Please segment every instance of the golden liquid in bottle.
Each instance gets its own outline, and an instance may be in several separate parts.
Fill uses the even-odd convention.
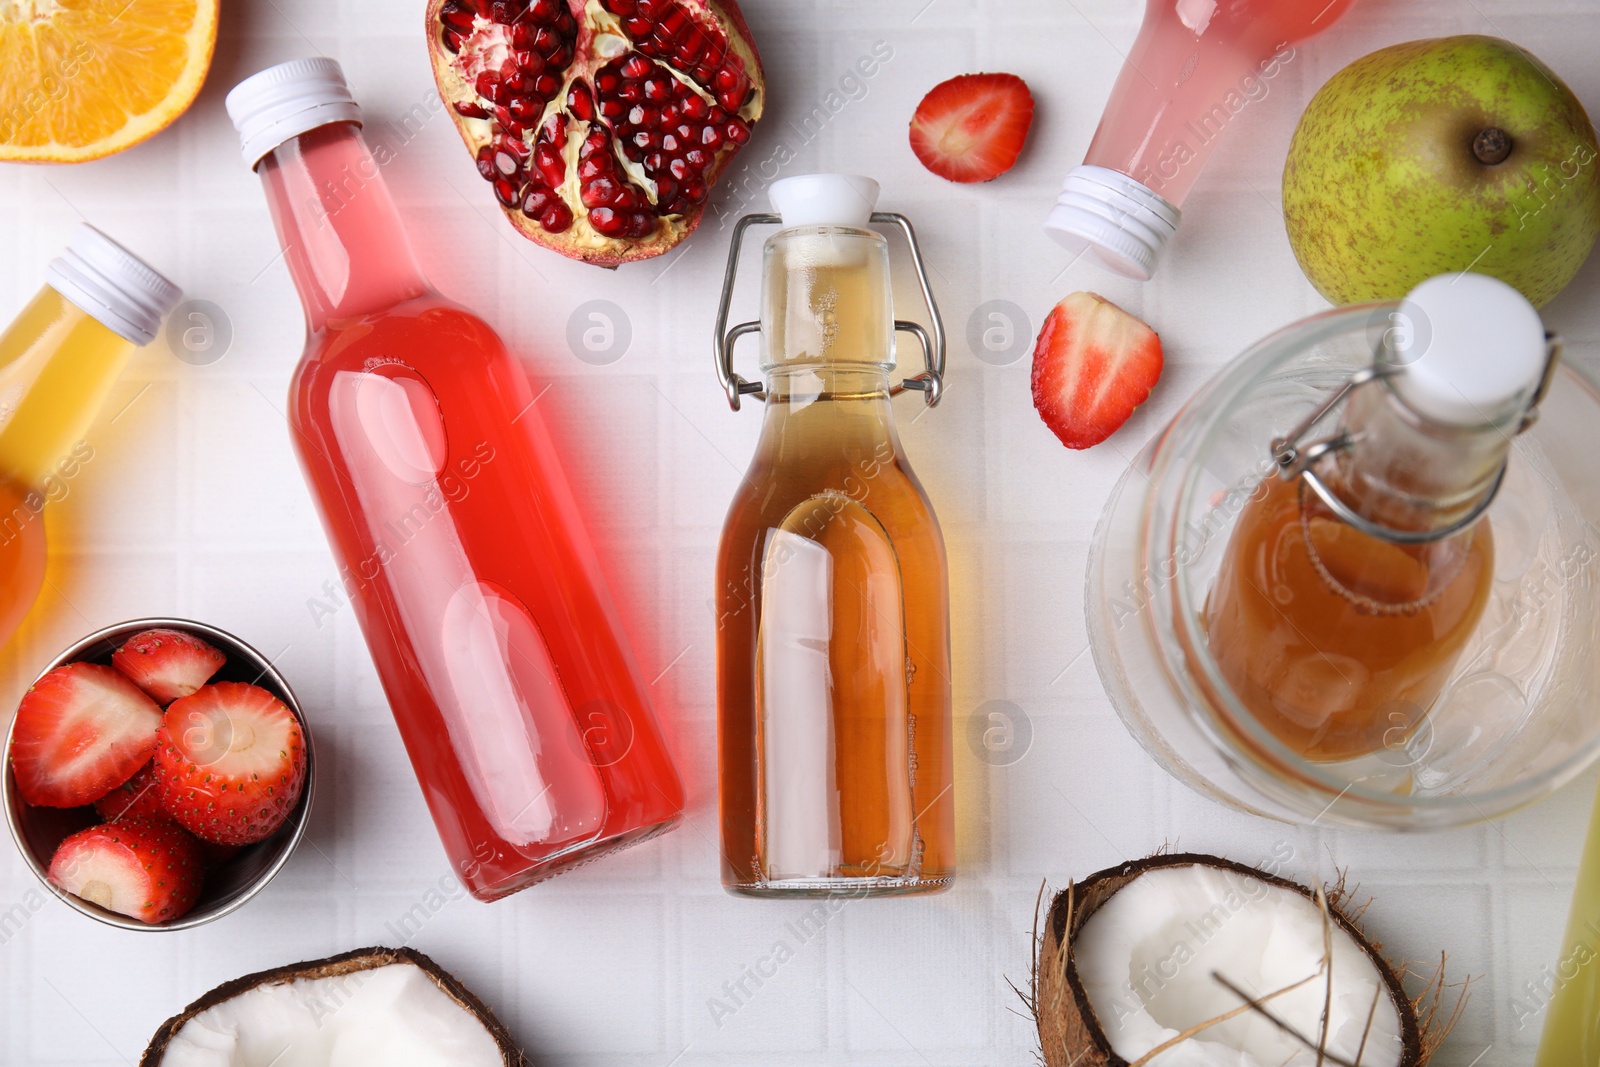
[[[941,888],[953,874],[954,850],[946,560],[937,521],[895,435],[888,391],[886,336],[873,325],[886,296],[869,270],[812,267],[790,288],[791,299],[802,291],[822,326],[818,346],[793,343],[789,350],[824,358],[786,363],[772,372],[762,441],[725,522],[717,570],[720,788],[725,884],[739,892],[918,892]]]
[[[1492,536],[1487,518],[1461,534],[1428,545],[1400,545],[1370,537],[1341,522],[1303,490],[1300,480],[1284,481],[1271,476],[1241,513],[1204,612],[1210,650],[1231,687],[1262,727],[1310,761],[1337,761],[1402,747],[1440,693],[1483,612],[1493,578]]]

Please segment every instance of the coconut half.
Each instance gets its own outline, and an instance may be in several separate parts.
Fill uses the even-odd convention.
[[[1210,855],[1157,855],[1096,873],[1054,897],[1040,942],[1031,1001],[1048,1067],[1420,1067],[1443,1034],[1424,1036],[1416,1008],[1393,969],[1354,923],[1325,896],[1293,882]],[[1443,991],[1442,973],[1429,985]]]
[[[369,948],[244,976],[208,992],[160,1027],[140,1061],[140,1067],[347,1067],[376,1063],[391,1067],[527,1067],[527,1060],[504,1027],[476,996],[424,954],[408,949]]]

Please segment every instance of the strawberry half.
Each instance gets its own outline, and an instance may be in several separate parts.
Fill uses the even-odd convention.
[[[227,662],[224,654],[205,642],[187,633],[170,629],[152,629],[132,636],[113,654],[112,663],[154,699],[164,705],[175,699],[193,694]]]
[[[262,840],[283,825],[299,799],[305,781],[307,757],[299,721],[286,705],[268,691],[245,683],[224,682],[208,685],[170,705],[161,724],[155,764],[164,809],[181,825],[204,840],[223,845],[243,845]]]
[[[80,661],[57,667],[35,682],[22,699],[13,728],[11,763],[20,795],[30,806],[71,807],[92,803],[134,775],[154,754],[162,711],[136,685],[112,667]]]
[[[936,85],[921,101],[910,123],[910,144],[917,157],[930,172],[952,181],[965,183],[989,181],[1013,167],[1023,147],[1034,113],[1034,101],[1023,79],[1008,73],[983,73],[958,76]]]
[[[1145,323],[1097,295],[1079,291],[1063,299],[1049,314],[1036,341],[1032,373],[1033,403],[1045,423],[1068,448],[1084,449],[1103,441],[1124,424],[1149,393],[1162,372],[1163,356],[1159,336]]]
[[[108,910],[153,924],[177,918],[188,912],[199,898],[203,877],[200,846],[189,834],[167,820],[134,819],[123,822],[102,824],[71,835],[59,845],[49,866],[48,880],[65,891]]]
[[[139,769],[129,780],[114,788],[104,796],[94,801],[94,808],[107,823],[137,818],[164,819],[168,818],[161,802],[161,793],[154,776],[153,760]]]

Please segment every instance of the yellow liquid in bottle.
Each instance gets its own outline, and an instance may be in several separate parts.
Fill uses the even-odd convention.
[[[7,641],[32,605],[43,582],[46,546],[42,511],[47,500],[54,499],[85,457],[84,438],[135,346],[46,285],[0,338],[0,645]]]
[[[1409,546],[1380,541],[1348,526],[1302,492],[1301,483],[1271,476],[1240,515],[1204,615],[1210,648],[1225,679],[1259,724],[1307,760],[1339,761],[1403,746],[1441,691],[1485,608],[1493,577],[1492,539],[1486,518],[1467,532],[1431,545]]]
[[[885,278],[858,266],[793,265],[774,279],[778,301],[804,305],[805,312],[766,337],[770,350],[781,355],[771,377],[764,429],[756,456],[726,518],[717,569],[720,784],[725,886],[742,893],[921,892],[943,888],[955,871],[946,560],[937,521],[895,435],[888,392]]]
[[[1597,795],[1560,955],[1555,966],[1554,986],[1534,1067],[1600,1067],[1600,795]]]

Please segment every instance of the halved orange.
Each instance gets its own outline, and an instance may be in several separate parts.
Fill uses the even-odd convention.
[[[0,3],[0,160],[74,162],[98,158],[128,148],[162,130],[187,109],[199,91],[209,66],[216,38],[218,0],[11,0]]]

